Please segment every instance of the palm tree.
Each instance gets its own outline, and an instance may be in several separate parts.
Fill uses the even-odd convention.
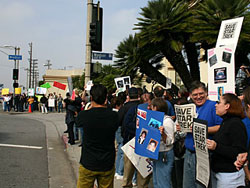
[[[116,59],[114,67],[118,67],[122,72],[121,76],[129,75],[133,80],[137,75],[138,71],[143,74],[147,75],[155,81],[165,86],[166,84],[166,77],[161,73],[159,71],[162,67],[161,61],[164,56],[161,54],[157,46],[149,45],[144,45],[143,47],[139,47],[139,39],[137,34],[133,35],[129,35],[129,37],[122,41],[118,46],[115,55]],[[172,90],[173,88],[174,92],[177,92],[178,88],[173,84]]]
[[[242,64],[249,64],[249,60],[247,57],[249,53],[250,49],[250,14],[249,7],[250,1],[248,0],[204,0],[203,2],[199,3],[197,8],[192,11],[193,16],[189,20],[193,27],[189,27],[188,32],[192,33],[191,42],[201,42],[205,50],[215,47],[216,42],[218,35],[221,23],[223,20],[232,19],[238,17],[244,16],[244,20],[235,56],[236,72],[237,74],[237,68]]]
[[[180,76],[185,86],[189,88],[190,83],[194,80],[200,79],[199,73],[198,60],[198,56],[195,44],[189,43],[190,33],[185,32],[188,26],[187,19],[191,16],[191,12],[189,10],[189,3],[183,0],[158,0],[148,2],[148,6],[143,8],[141,14],[144,18],[138,18],[139,21],[136,25],[136,29],[140,31],[139,35],[140,39],[140,47],[143,47],[145,45],[151,45],[158,46],[161,50],[164,55],[169,61],[176,71]],[[183,54],[183,50],[185,50],[187,57],[187,61],[186,63]]]

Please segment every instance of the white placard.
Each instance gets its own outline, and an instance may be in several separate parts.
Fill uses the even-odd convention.
[[[113,79],[115,80],[115,82],[117,89],[122,89],[124,91],[129,88],[131,87],[131,81],[130,76],[124,76],[126,77],[121,77]]]
[[[242,25],[244,17],[239,17],[241,18],[238,18],[227,20],[222,21],[218,37],[217,39],[216,48],[221,47],[228,45],[233,45],[233,52],[235,52]]]
[[[48,99],[48,107],[55,107],[55,99]]]
[[[35,89],[33,88],[28,88],[28,96],[34,96],[35,92]]]
[[[36,89],[36,94],[46,94],[47,90],[46,88],[38,87]]]
[[[93,81],[91,80],[89,81],[88,81],[86,85],[87,87],[86,86],[86,91],[90,91],[92,86],[93,86]]]
[[[231,46],[226,46],[219,48],[208,49],[208,91],[209,99],[215,101],[220,100],[220,96],[224,94],[225,93],[235,93],[235,65],[234,56],[233,45],[229,45]]]
[[[207,187],[208,187],[210,175],[210,171],[209,156],[208,149],[206,144],[207,134],[208,136],[207,129],[207,122],[199,119],[194,119],[193,130],[193,135],[195,147],[196,155],[196,180],[198,181]]]
[[[193,118],[197,117],[196,116],[196,108],[195,104],[188,104],[184,105],[174,105],[175,110],[176,114],[176,120],[177,122],[180,126],[181,127],[181,131],[186,132],[191,132],[191,128],[193,124]]]
[[[140,156],[135,153],[135,138],[133,138],[126,144],[122,147],[121,148],[126,156],[127,156],[132,163],[135,167],[145,179],[147,176],[153,172],[153,165],[152,161],[148,158]]]

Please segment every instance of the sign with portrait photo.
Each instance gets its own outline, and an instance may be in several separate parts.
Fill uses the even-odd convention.
[[[208,63],[208,91],[209,99],[212,100],[217,101],[223,93],[235,93],[235,65],[234,60],[233,45],[230,46],[226,46],[218,48],[209,49],[208,52],[208,62],[210,62],[211,58],[212,58],[216,56],[216,63]]]
[[[33,88],[28,88],[28,96],[34,96],[35,92],[35,89]]]
[[[164,113],[162,112],[143,109],[138,108],[137,111],[136,131],[135,144],[135,153],[142,156],[147,157],[154,159],[158,159],[158,158],[161,136],[159,129],[159,127],[163,125]]]
[[[128,90],[131,86],[131,81],[130,76],[124,76],[126,77],[121,77],[113,79],[115,80],[115,82],[117,89],[124,91],[126,91],[127,88]]]
[[[140,173],[143,177],[144,178],[145,178],[150,174],[153,172],[153,164],[151,160],[149,158],[138,155],[135,152],[135,138],[133,138],[127,143],[123,146],[121,148],[126,156],[127,156],[132,163],[135,167]]]

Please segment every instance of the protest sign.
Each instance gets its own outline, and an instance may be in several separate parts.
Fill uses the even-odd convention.
[[[47,90],[46,88],[41,87],[37,87],[36,90],[36,94],[46,94]]]
[[[68,89],[71,96],[73,91],[73,86],[72,77],[68,77],[67,79],[68,85]]]
[[[181,127],[181,131],[186,132],[191,132],[191,127],[193,124],[193,118],[197,117],[196,116],[196,108],[195,104],[187,104],[185,105],[174,105],[176,114],[176,120],[177,122],[180,126]]]
[[[55,107],[55,99],[50,99],[49,97],[48,102],[48,107]]]
[[[166,78],[166,89],[171,89],[172,85],[172,82],[170,78]]]
[[[127,156],[132,163],[135,167],[140,173],[145,179],[149,174],[151,174],[153,170],[153,165],[151,160],[145,157],[140,156],[135,153],[135,138],[133,138],[126,144],[122,147],[121,148],[126,156]]]
[[[15,88],[15,94],[21,94],[21,88]]]
[[[56,81],[54,81],[53,86],[62,90],[65,90],[66,89],[66,85]]]
[[[215,101],[220,100],[220,97],[225,93],[235,93],[235,68],[234,58],[233,45],[229,45],[231,46],[227,46],[218,48],[209,49],[208,52],[208,73],[209,71],[208,78],[208,91],[209,99]]]
[[[232,50],[233,48],[233,53],[235,52],[238,40],[240,34],[241,28],[243,21],[244,17],[239,17],[241,18],[238,18],[227,20],[222,21],[218,37],[217,39],[216,48],[225,46],[229,45],[233,45]]]
[[[93,81],[91,80],[87,82],[86,87],[86,91],[90,91],[92,86],[93,86]]]
[[[138,108],[137,111],[136,132],[136,134],[135,153],[142,156],[147,157],[154,159],[158,159],[158,158],[161,136],[159,129],[159,127],[163,125],[164,113],[162,112],[143,109]]]
[[[196,153],[196,180],[201,183],[207,187],[208,187],[209,180],[210,176],[210,172],[209,155],[206,143],[207,135],[208,137],[207,128],[207,121],[202,120],[194,118],[193,131],[193,135]]]
[[[122,89],[124,92],[127,88],[128,90],[131,86],[131,81],[130,76],[124,76],[126,77],[121,77],[113,79],[115,80],[115,82],[117,89]]]
[[[34,96],[35,92],[34,88],[28,88],[28,96]]]
[[[8,95],[9,93],[9,88],[3,88],[2,91],[2,95]]]

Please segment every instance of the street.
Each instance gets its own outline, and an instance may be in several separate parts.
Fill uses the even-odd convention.
[[[57,125],[61,124],[62,130],[65,128],[63,123],[65,114],[58,114],[56,113],[43,115],[38,112],[30,114],[26,113],[7,113],[0,111],[0,158],[1,162],[0,175],[0,188],[10,188],[14,187],[23,188],[34,188],[32,187],[41,188],[54,188],[59,187],[72,188],[76,187],[76,175],[72,166],[76,164],[69,159],[62,137],[58,132],[62,132]]]

